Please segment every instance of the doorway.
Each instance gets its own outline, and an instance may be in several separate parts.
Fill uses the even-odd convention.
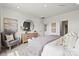
[[[61,28],[60,35],[62,36],[68,33],[68,20],[64,21],[62,21],[61,24]]]

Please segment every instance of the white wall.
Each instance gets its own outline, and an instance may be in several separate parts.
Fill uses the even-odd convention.
[[[0,8],[0,33],[1,31],[1,6]]]
[[[34,30],[36,30],[40,35],[44,34],[42,33],[42,29],[43,29],[41,25],[41,21],[37,18],[34,17],[30,15],[24,14],[18,11],[13,10],[8,8],[1,8],[1,19],[0,17],[1,21],[1,31],[3,31],[3,18],[5,17],[12,18],[18,20],[18,31],[20,31],[20,25],[21,27],[23,23],[27,18],[28,20],[28,18],[34,22]]]
[[[74,11],[60,15],[59,16],[61,21],[64,19],[68,20],[68,31],[71,32],[69,31],[77,32],[79,36],[79,10],[75,10],[77,11]]]
[[[79,26],[78,28],[79,22],[79,10],[75,10],[77,11],[68,12],[70,13],[65,13],[60,15],[49,17],[49,18],[45,20],[45,22],[47,25],[47,31],[44,33],[51,35],[60,35],[60,21],[64,20],[68,20],[68,29],[69,27],[68,31],[73,31],[79,33]],[[0,15],[1,27],[1,31],[3,31],[3,18],[5,17],[14,18],[12,19],[17,19],[18,21],[18,26],[19,24],[18,28],[20,31],[20,26],[22,25],[23,21],[27,19],[28,18],[32,20],[33,20],[35,26],[34,30],[35,30],[41,35],[43,35],[44,31],[43,33],[43,29],[44,29],[42,25],[43,25],[40,19],[33,17],[33,16],[21,13],[21,12],[10,9],[6,8],[0,8]],[[51,30],[51,22],[53,22],[56,21],[56,27],[57,25],[56,30],[57,28],[56,33],[52,33]]]
[[[3,28],[2,24],[3,26],[3,19],[2,21],[3,17],[2,19],[3,16],[2,12],[3,13],[2,7],[0,7],[0,32],[2,32]]]
[[[68,20],[68,32],[72,31],[78,33],[79,36],[79,10],[75,10],[77,11],[74,11],[62,14],[61,15],[53,16],[47,19],[47,25],[48,25],[46,33],[48,34],[55,34],[53,35],[58,34],[56,35],[60,34],[60,21],[67,20]],[[53,20],[57,20],[56,23],[58,23],[56,28],[57,28],[56,32],[57,30],[57,33],[53,33],[51,32],[51,28],[50,25],[52,21],[55,21]]]

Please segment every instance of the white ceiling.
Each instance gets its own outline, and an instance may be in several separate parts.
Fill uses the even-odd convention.
[[[71,3],[3,3],[5,4],[0,4],[3,6],[14,9],[20,11],[21,11],[27,14],[29,13],[31,15],[37,17],[41,17],[42,16],[47,17],[56,15],[68,12],[73,11],[79,9],[79,4]],[[17,9],[17,7],[18,7],[18,8]]]

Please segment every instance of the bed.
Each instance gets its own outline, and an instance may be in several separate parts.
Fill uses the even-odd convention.
[[[54,41],[49,43],[44,46],[43,51],[41,54],[41,56],[79,56],[79,48],[78,44],[79,46],[79,41],[78,37],[76,33],[71,32],[62,37]]]
[[[41,56],[42,50],[43,52],[43,47],[50,42],[54,41],[60,37],[61,36],[55,35],[49,35],[45,36],[41,36],[37,38],[33,38],[31,41],[30,39],[27,45],[26,43],[15,48],[11,50],[12,51],[6,54],[9,56],[18,56],[16,55],[21,56]]]
[[[67,34],[66,35],[61,37],[56,35],[42,36],[43,37],[33,38],[33,39],[29,41],[27,45],[26,44],[24,45],[18,46],[20,47],[15,48],[9,53],[6,55],[11,56],[79,56],[79,45],[78,47],[79,43],[79,40],[77,34],[73,32],[71,32]]]

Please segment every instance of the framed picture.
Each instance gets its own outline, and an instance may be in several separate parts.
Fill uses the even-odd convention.
[[[54,23],[51,23],[51,32],[56,33],[56,22],[52,22]]]

